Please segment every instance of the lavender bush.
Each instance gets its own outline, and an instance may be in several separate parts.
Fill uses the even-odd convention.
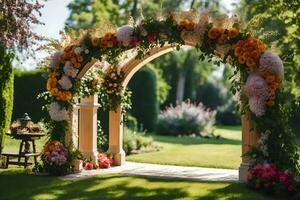
[[[215,121],[215,111],[211,111],[205,107],[202,103],[195,104],[188,101],[184,102],[178,103],[175,107],[172,105],[165,110],[160,113],[158,120],[157,131],[162,134],[175,135],[185,135],[198,134],[198,135],[206,129],[212,127]]]

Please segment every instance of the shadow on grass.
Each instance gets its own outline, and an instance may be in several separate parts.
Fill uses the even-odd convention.
[[[217,139],[215,138],[194,137],[190,137],[184,136],[186,137],[167,136],[163,136],[155,134],[150,134],[153,139],[158,142],[165,143],[175,144],[186,145],[208,144],[224,144],[237,145],[241,145],[241,140],[232,139],[224,138]]]
[[[150,178],[132,177],[117,175],[118,174],[113,175],[99,176],[92,178],[75,182],[61,180],[54,177],[45,176],[45,177],[30,175],[19,172],[11,172],[0,172],[0,191],[2,200],[17,199],[27,200],[38,199],[60,199],[64,200],[68,199],[99,199],[103,200],[110,199],[128,199],[133,200],[137,199],[148,200],[152,199],[161,200],[185,198],[194,199],[218,199],[222,196],[222,199],[241,199],[245,200],[249,199],[268,199],[266,198],[255,198],[260,196],[253,193],[249,194],[250,191],[241,184],[233,183],[219,189],[207,188],[204,190],[209,191],[207,195],[203,196],[201,184],[214,184],[207,182],[200,182],[172,180],[165,180]]]

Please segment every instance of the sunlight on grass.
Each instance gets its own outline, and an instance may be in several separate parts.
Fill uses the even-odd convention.
[[[126,160],[137,162],[153,163],[162,164],[168,164],[186,166],[198,166],[205,167],[222,168],[237,169],[241,162],[241,132],[240,127],[217,127],[214,133],[216,135],[220,135],[222,139],[208,138],[175,137],[169,136],[151,135],[154,139],[156,144],[163,147],[163,149],[157,152],[146,153],[142,154],[128,156]]]
[[[23,170],[10,170],[0,171],[0,187],[1,199],[14,200],[18,199],[27,200],[40,200],[59,199],[63,200],[70,199],[99,199],[103,200],[110,199],[126,199],[130,200],[141,199],[145,200],[156,199],[162,200],[181,199],[191,199],[222,200],[237,199],[250,200],[254,199],[259,200],[268,200],[268,198],[258,193],[249,190],[244,184],[234,183],[196,182],[190,181],[170,180],[118,175],[119,174],[98,176],[92,178],[74,182],[70,181],[65,181],[55,177],[41,176],[36,176],[24,173]]]

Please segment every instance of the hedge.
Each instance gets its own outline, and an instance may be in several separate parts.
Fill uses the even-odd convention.
[[[132,92],[132,96],[131,98],[132,104],[132,108],[130,112],[137,120],[139,124],[142,124],[144,129],[151,131],[155,130],[155,126],[156,126],[159,109],[159,105],[157,95],[157,82],[155,73],[149,68],[145,67],[136,73],[130,81],[128,86]]]
[[[6,133],[8,128],[9,128],[12,112],[13,104],[13,86],[14,81],[13,72],[12,62],[14,55],[11,53],[7,52],[5,48],[1,46],[0,47],[0,154],[2,151],[5,134]]]
[[[23,71],[17,70],[15,72],[15,80],[14,85],[15,89],[14,100],[14,106],[12,118],[14,120],[18,118],[23,114],[27,112],[32,119],[32,120],[36,122],[40,121],[43,117],[48,117],[47,111],[41,108],[47,103],[42,99],[37,99],[37,95],[45,91],[46,84],[46,80],[43,76],[44,72],[40,70]]]

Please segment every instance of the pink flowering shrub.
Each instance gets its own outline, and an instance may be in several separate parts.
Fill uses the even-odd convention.
[[[289,172],[288,171],[282,172],[278,170],[275,164],[257,164],[257,165],[250,169],[248,172],[247,178],[248,184],[251,188],[253,188],[257,190],[262,190],[268,192],[277,192],[281,190],[282,192],[282,190],[286,192],[291,193],[295,192],[295,183],[293,175]]]

